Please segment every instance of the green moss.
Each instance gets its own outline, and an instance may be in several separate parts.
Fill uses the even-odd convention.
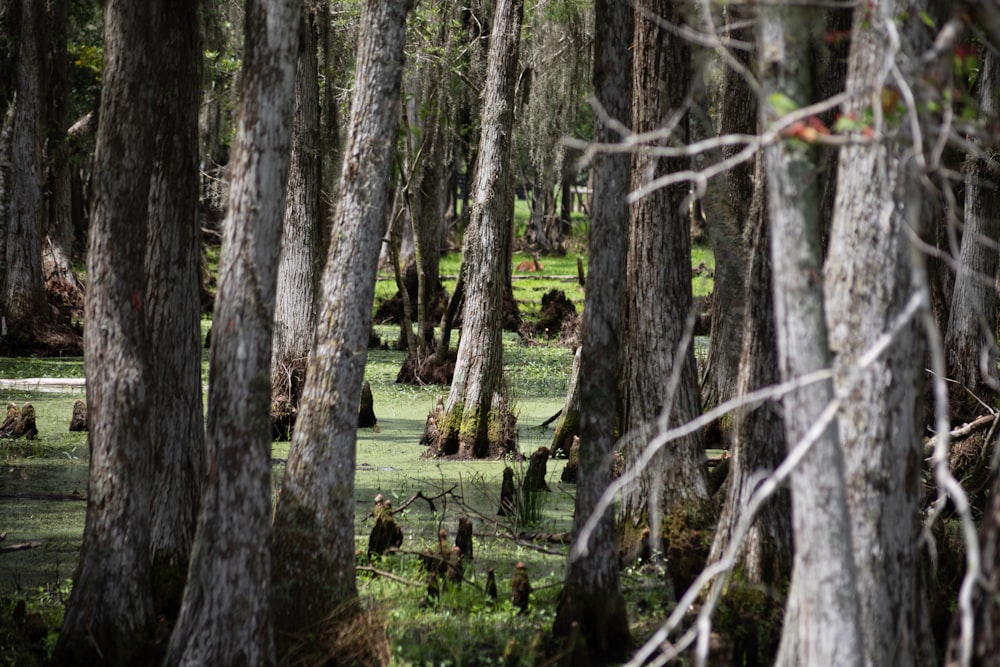
[[[728,664],[740,665],[769,664],[773,662],[780,641],[783,618],[784,603],[787,592],[787,581],[778,590],[748,583],[741,572],[735,572],[720,600],[714,618],[714,627],[724,639],[724,655],[722,659]]]

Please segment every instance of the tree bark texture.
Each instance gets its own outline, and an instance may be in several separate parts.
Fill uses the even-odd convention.
[[[274,609],[279,631],[296,632],[325,621],[356,601],[354,523],[354,489],[356,433],[379,251],[385,230],[388,179],[400,110],[400,86],[405,38],[405,22],[409,3],[368,0],[363,4],[355,87],[330,249],[322,280],[320,313],[287,467],[274,518]]]
[[[960,420],[973,416],[982,409],[978,402],[964,394],[963,386],[977,397],[992,405],[996,401],[988,380],[997,381],[996,369],[998,353],[995,333],[997,318],[998,299],[995,284],[998,262],[997,243],[1000,239],[1000,177],[995,166],[999,153],[997,144],[979,146],[984,155],[970,155],[967,159],[965,178],[965,215],[958,270],[953,291],[945,343],[949,377],[959,384],[951,399]],[[980,76],[980,113],[985,118],[995,118],[998,110],[995,91],[1000,82],[1000,70],[995,53],[987,50]]]
[[[693,340],[682,353],[680,347],[692,305],[690,224],[686,204],[689,188],[685,182],[656,190],[631,206],[625,299],[626,314],[623,419],[626,430],[644,432],[688,422],[701,412]],[[633,131],[650,133],[664,126],[683,105],[691,74],[690,49],[687,41],[667,32],[657,21],[678,25],[686,23],[684,5],[663,0],[645,0],[636,3],[634,22],[632,100]],[[646,438],[630,438],[623,450],[627,474],[635,479],[622,490],[620,521],[626,534],[650,527],[654,548],[658,548],[662,514],[682,513],[701,506],[709,497],[704,461],[704,444],[700,431],[663,448],[641,471],[634,468],[646,445]],[[688,159],[658,159],[641,150],[632,156],[632,189],[637,189],[661,175],[690,167]],[[684,144],[688,142],[688,118],[677,119],[669,143]],[[668,395],[670,377],[680,365],[680,382],[675,395]]]
[[[703,403],[708,409],[733,397],[737,388],[745,314],[745,286],[747,262],[744,231],[749,226],[750,206],[754,196],[754,164],[742,162],[709,183],[707,193],[700,203],[706,218],[706,230],[715,260],[715,274],[711,308],[711,333],[702,388]],[[719,135],[755,133],[757,128],[757,101],[743,74],[727,66],[723,75],[720,105]],[[732,38],[752,42],[754,32],[743,23],[753,15],[736,2],[725,8],[726,31]],[[752,51],[732,48],[729,53],[746,67],[751,68],[754,55]],[[722,159],[730,158],[743,147],[723,147],[721,154]]]
[[[905,124],[894,129],[887,123],[883,142],[842,147],[826,273],[825,295],[830,347],[836,358],[835,388],[843,403],[838,418],[843,451],[866,663],[884,665],[930,665],[934,659],[921,554],[921,489],[924,377],[924,352],[917,322],[911,321],[900,330],[890,348],[864,369],[856,367],[859,359],[902,311],[914,289],[904,207],[919,207],[923,196],[908,189],[921,186],[906,175],[912,143]],[[853,31],[847,90],[858,95],[843,111],[861,117],[870,103],[870,90],[880,87],[886,60],[893,57],[883,25],[914,5],[908,1],[881,4],[874,16],[856,15]]]
[[[322,206],[321,199],[322,170],[317,42],[319,38],[318,13],[303,3],[299,26],[300,42],[295,89],[295,105],[290,168],[286,193],[281,252],[278,273],[271,372],[272,400],[281,397],[297,405],[304,380],[306,363],[314,331],[317,286],[320,271]]]
[[[510,240],[514,198],[510,166],[516,83],[523,0],[497,0],[491,27],[487,77],[483,94],[481,130],[476,170],[472,185],[472,210],[463,253],[465,280],[465,301],[462,318],[462,331],[454,375],[443,419],[445,427],[441,439],[449,443],[457,439],[459,455],[478,458],[499,456],[513,446],[513,415],[504,383],[502,356],[502,336],[503,295],[509,284],[506,264]],[[453,446],[448,444],[439,449],[450,452]]]
[[[828,423],[790,476],[795,550],[781,642],[776,664],[784,666],[829,664],[861,666],[864,657],[862,643],[841,446],[836,421]],[[814,170],[815,162],[809,146],[789,138],[765,149],[778,362],[783,381],[829,367],[831,361],[824,318],[819,203]],[[768,128],[778,116],[772,105],[776,93],[803,105],[814,91],[806,64],[818,12],[806,8],[785,5],[761,7],[758,40],[762,76],[761,123]],[[786,439],[791,448],[803,438],[834,398],[831,380],[808,385],[787,395],[783,400]]]
[[[627,154],[613,153],[594,157],[594,199],[590,237],[589,274],[582,331],[580,383],[580,422],[579,478],[575,500],[573,530],[576,537],[611,480],[611,463],[616,442],[616,417],[619,403],[621,311],[622,312],[629,211],[625,199],[630,183],[630,159]],[[614,509],[607,509],[588,542],[586,551],[569,560],[552,633],[559,637],[568,637],[577,623],[592,656],[608,662],[622,660],[631,641],[620,583],[615,540]],[[629,52],[633,28],[632,6],[612,0],[596,0],[595,11],[594,92],[597,101],[612,119],[625,123],[631,116],[631,58]],[[599,115],[595,120],[595,142],[614,142],[620,137]]]
[[[14,166],[11,179],[10,218],[7,236],[6,271],[2,307],[8,322],[8,330],[30,325],[32,319],[45,319],[45,297],[41,266],[41,233],[42,211],[41,180],[42,174],[41,151],[42,76],[43,54],[42,4],[37,2],[22,3],[20,14],[20,43],[17,62],[17,89],[12,140],[12,162]]]
[[[774,305],[770,247],[767,224],[766,185],[762,159],[758,153],[756,186],[747,221],[747,258],[745,303],[742,344],[736,395],[740,396],[780,382],[774,315]],[[721,559],[739,522],[743,519],[741,511],[759,485],[763,475],[771,473],[782,462],[786,449],[784,424],[780,407],[772,400],[752,408],[740,408],[733,415],[730,466],[725,499],[716,530],[709,560],[713,562]],[[782,491],[759,511],[739,551],[738,566],[747,582],[781,587],[791,576],[792,557],[790,500],[786,491]]]
[[[246,15],[246,48],[227,214],[225,219],[211,351],[207,421],[208,475],[181,613],[171,637],[167,665],[210,664],[266,665],[275,662],[270,611],[271,542],[270,367],[276,284],[291,141],[300,3],[294,0],[269,3],[248,0]]]
[[[67,13],[66,0],[55,0],[44,4],[44,98],[44,114],[42,151],[44,204],[44,220],[42,250],[43,279],[46,285],[53,290],[69,305],[79,307],[82,296],[81,287],[72,270],[73,231],[71,209],[71,173],[69,144],[67,140],[68,118],[68,92]]]
[[[206,469],[201,370],[200,285],[200,229],[198,213],[198,120],[201,52],[197,0],[172,3],[171,10],[155,14],[154,34],[160,36],[163,66],[157,80],[155,122],[145,127],[152,137],[154,154],[149,197],[149,234],[146,255],[146,324],[150,342],[152,376],[157,380],[149,386],[151,411],[154,480],[151,519],[152,582],[157,612],[175,618],[179,610],[191,552]]]
[[[148,47],[157,42],[153,17],[167,10],[156,3],[136,3],[111,0],[105,7],[105,44],[100,119],[97,142],[95,196],[88,255],[89,288],[85,306],[85,361],[87,403],[90,411],[88,438],[90,457],[87,514],[80,558],[54,658],[55,664],[136,664],[149,660],[145,652],[153,618],[149,556],[152,465],[149,388],[153,383],[149,344],[145,329],[145,309],[149,306],[143,262],[146,256],[150,181],[154,144],[148,128],[155,117],[153,82],[159,74],[161,53]]]

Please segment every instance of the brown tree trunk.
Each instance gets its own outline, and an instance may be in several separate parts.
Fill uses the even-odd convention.
[[[641,433],[690,421],[701,412],[693,343],[680,352],[685,325],[692,307],[690,225],[684,204],[688,194],[686,182],[657,190],[632,205],[627,266],[624,407],[624,429]],[[704,465],[704,446],[700,431],[663,449],[641,470],[634,468],[645,448],[645,438],[630,438],[623,450],[627,475],[635,480],[623,488],[619,519],[622,538],[626,543],[648,526],[654,548],[658,548],[662,522],[673,513],[691,513],[692,508],[699,508],[709,497]],[[690,49],[686,41],[670,35],[657,21],[678,25],[685,22],[683,6],[663,0],[645,0],[636,4],[632,97],[632,113],[634,132],[650,132],[660,128],[683,104],[691,74]],[[633,190],[664,174],[688,168],[687,159],[659,160],[640,149],[631,160]],[[672,141],[688,142],[688,118],[684,118],[674,126]],[[668,395],[671,377],[678,365],[680,379],[674,395]]]
[[[150,402],[154,407],[151,430],[155,477],[151,515],[152,582],[156,611],[174,619],[179,611],[206,473],[206,461],[201,377],[200,280],[200,230],[198,212],[198,136],[199,80],[201,57],[197,4],[194,0],[157,15],[156,31],[165,47],[164,58],[169,64],[157,78],[156,118],[160,119],[153,134],[155,154],[150,194],[149,238],[146,259],[146,322],[150,343],[152,376],[158,380],[150,385]]]
[[[499,0],[495,6],[490,40],[489,69],[483,97],[483,115],[477,167],[472,189],[472,210],[469,228],[466,232],[462,269],[465,275],[465,303],[462,319],[462,333],[453,380],[444,415],[438,418],[437,449],[443,453],[477,458],[496,457],[512,449],[516,438],[513,415],[503,378],[502,339],[503,293],[509,286],[509,249],[514,198],[510,172],[514,103],[523,0]]]
[[[23,344],[32,342],[38,322],[48,320],[41,266],[41,236],[42,206],[41,182],[42,168],[41,158],[42,68],[43,63],[42,34],[43,9],[41,3],[22,3],[20,14],[20,41],[17,63],[17,90],[12,139],[12,164],[16,166],[11,173],[10,220],[7,232],[6,263],[0,316],[6,316],[7,331],[12,340]],[[10,344],[9,340],[0,342]]]
[[[232,178],[225,222],[211,347],[210,382],[207,418],[208,475],[180,617],[172,632],[166,664],[264,665],[275,662],[270,611],[271,544],[271,489],[270,367],[275,296],[290,149],[300,6],[297,2],[266,3],[248,0],[246,14],[246,48],[237,134],[231,162]]]
[[[334,235],[323,276],[320,313],[301,403],[301,408],[274,517],[274,615],[279,631],[291,633],[350,614],[356,601],[354,523],[354,486],[356,433],[379,251],[385,229],[388,177],[399,115],[399,99],[407,4],[366,0],[362,10],[355,85],[337,207],[334,216]]]
[[[706,197],[700,202],[706,218],[706,230],[715,260],[715,274],[711,310],[711,333],[702,388],[703,403],[708,409],[733,397],[737,387],[745,318],[746,273],[747,261],[744,230],[749,226],[750,209],[755,190],[753,179],[754,166],[747,162],[733,166],[723,177],[709,182]],[[757,128],[757,101],[743,74],[727,65],[722,82],[719,134],[754,134]],[[735,39],[753,41],[753,31],[744,24],[750,12],[735,3],[726,7],[726,32]],[[752,51],[741,49],[729,50],[745,66],[750,67],[753,56]],[[743,147],[723,147],[721,153],[723,159],[731,158]]]
[[[161,44],[154,17],[169,10],[156,4],[112,1],[105,6],[105,56],[97,146],[95,196],[88,257],[89,282],[85,314],[85,365],[89,411],[90,478],[86,521],[80,558],[53,660],[57,664],[134,664],[150,661],[148,639],[154,617],[150,584],[150,506],[153,479],[149,388],[154,382],[144,316],[148,301],[144,268],[146,253],[151,166],[154,162],[154,139],[148,128],[156,117],[151,82],[156,81],[161,67],[173,66],[152,45]],[[137,52],[146,52],[146,58],[133,57]]]
[[[66,0],[55,0],[45,4],[45,72],[43,166],[43,189],[45,193],[45,205],[42,250],[43,277],[47,290],[67,306],[79,312],[82,305],[82,287],[72,271],[73,230],[71,210],[71,171],[69,143],[67,139],[68,119],[68,69]]]
[[[619,401],[621,314],[627,250],[628,209],[625,198],[630,182],[630,159],[627,154],[596,155],[593,167],[595,194],[590,236],[590,269],[583,321],[580,380],[581,436],[579,454],[579,481],[575,500],[573,532],[577,540],[611,479],[610,463],[616,442],[615,424]],[[565,638],[578,631],[585,637],[590,655],[603,662],[621,661],[631,642],[624,600],[621,593],[615,539],[614,509],[609,508],[601,517],[582,552],[576,547],[570,555],[552,634]],[[596,98],[613,120],[626,121],[630,118],[631,72],[632,8],[623,2],[598,0],[595,5],[594,89]],[[599,115],[595,120],[595,142],[612,142],[619,137]]]
[[[864,654],[854,569],[841,444],[836,423],[827,411],[834,394],[831,380],[824,380],[800,388],[783,398],[786,440],[792,448],[812,429],[819,429],[814,442],[790,475],[795,550],[781,642],[775,664],[784,666],[828,664],[861,666]],[[788,381],[830,366],[823,303],[820,207],[812,148],[796,140],[785,140],[767,147],[765,155],[778,360],[782,380]],[[780,116],[773,106],[779,92],[801,106],[811,99],[814,89],[806,64],[819,14],[815,9],[786,5],[761,7],[758,40],[763,78],[760,103],[761,123],[767,128]],[[817,425],[826,410],[826,426]]]

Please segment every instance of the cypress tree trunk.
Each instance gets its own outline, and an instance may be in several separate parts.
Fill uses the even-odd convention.
[[[270,612],[271,538],[271,489],[270,367],[275,294],[291,139],[300,3],[290,0],[272,3],[248,0],[246,16],[246,51],[243,68],[243,86],[231,163],[232,175],[214,315],[207,422],[208,475],[181,613],[172,633],[166,664],[266,665],[275,662]]]
[[[472,187],[472,211],[463,254],[465,301],[462,318],[462,333],[454,375],[444,414],[437,418],[436,448],[443,454],[477,458],[496,457],[512,449],[516,435],[513,415],[504,383],[502,357],[502,335],[503,293],[509,286],[509,253],[514,196],[510,173],[510,159],[523,0],[497,0],[491,30],[487,78],[483,96],[483,114],[477,166]]]
[[[912,140],[906,124],[897,131],[886,125],[882,142],[842,147],[827,265],[825,291],[830,347],[835,356],[835,387],[843,403],[838,419],[843,446],[854,558],[856,567],[866,664],[929,665],[935,661],[929,621],[922,549],[921,484],[925,351],[916,321],[911,321],[895,335],[892,345],[865,369],[857,369],[858,360],[900,314],[914,290],[908,233],[922,233],[917,224],[923,199],[917,179],[906,172],[912,168]],[[873,17],[856,12],[846,91],[858,94],[843,112],[861,117],[870,104],[867,93],[882,80],[886,60],[894,58],[883,26],[913,5],[905,2],[883,3]],[[904,27],[905,48],[913,48],[912,33],[919,21],[907,21]]]
[[[188,0],[157,16],[156,34],[160,34],[168,67],[163,67],[157,79],[158,90],[154,139],[154,172],[151,178],[149,234],[146,287],[148,307],[144,309],[150,343],[152,376],[158,380],[150,385],[152,440],[155,478],[151,514],[152,579],[156,611],[174,619],[179,611],[206,471],[201,369],[200,288],[200,229],[198,213],[198,118],[201,59],[197,0]]]
[[[154,143],[148,128],[155,118],[151,82],[156,80],[163,53],[153,48],[145,59],[133,56],[159,42],[153,17],[168,10],[155,4],[113,0],[105,7],[105,53],[99,128],[97,137],[95,196],[88,256],[89,283],[85,313],[85,364],[89,418],[90,476],[86,522],[80,558],[53,660],[57,664],[136,664],[151,661],[148,652],[153,610],[150,582],[150,510],[152,483],[152,454],[148,387],[154,383],[144,317],[148,301],[143,263],[146,255],[150,180]]]
[[[665,408],[670,425],[686,423],[701,413],[693,343],[680,355],[679,348],[692,304],[690,224],[684,205],[690,188],[683,183],[656,190],[632,205],[629,234],[626,303],[624,423],[627,430],[652,431]],[[659,548],[660,525],[665,515],[681,514],[700,509],[709,496],[705,473],[703,440],[700,432],[663,448],[643,470],[633,469],[644,448],[645,438],[631,439],[624,449],[626,475],[635,474],[635,482],[623,487],[620,520],[623,540],[627,542],[649,526],[655,548]],[[663,0],[636,2],[632,100],[633,123],[635,132],[651,132],[661,127],[682,103],[691,74],[690,49],[686,41],[668,34],[653,17],[675,24],[685,23],[683,6]],[[658,159],[641,150],[632,157],[632,186],[635,190],[658,176],[689,167],[688,161]],[[686,116],[675,125],[671,141],[682,143],[689,141]],[[667,395],[670,376],[679,365],[681,379],[675,396]]]
[[[790,476],[795,553],[777,665],[861,665],[864,656],[854,569],[841,444],[836,422],[830,420]],[[785,381],[828,367],[831,363],[823,304],[819,202],[812,147],[793,138],[767,147],[765,156],[779,369]],[[813,85],[807,67],[812,29],[818,23],[816,10],[783,5],[762,7],[758,44],[762,74],[761,123],[766,128],[779,117],[772,104],[779,94],[802,106],[812,97]],[[789,447],[799,442],[818,421],[833,398],[832,381],[825,380],[802,388],[784,397],[785,431]]]
[[[595,192],[590,237],[589,275],[582,332],[580,383],[581,436],[579,454],[579,479],[574,510],[574,535],[579,539],[579,531],[591,515],[611,478],[611,462],[616,441],[615,425],[618,403],[621,311],[625,273],[628,210],[625,199],[630,180],[630,160],[627,154],[596,155],[593,167]],[[623,596],[620,590],[613,508],[603,514],[582,553],[574,549],[569,560],[553,628],[556,637],[569,637],[576,627],[586,640],[589,653],[601,662],[621,661],[631,642]],[[615,0],[597,0],[595,7],[594,95],[613,120],[630,119],[631,65],[628,51],[632,36],[632,8]],[[613,142],[619,137],[599,116],[595,121],[595,142]]]
[[[362,10],[355,88],[334,222],[335,230],[322,280],[321,308],[288,464],[274,516],[274,616],[280,632],[297,632],[350,614],[356,601],[354,525],[354,489],[356,433],[379,251],[385,228],[389,171],[400,110],[400,87],[406,19],[409,3],[366,0]]]

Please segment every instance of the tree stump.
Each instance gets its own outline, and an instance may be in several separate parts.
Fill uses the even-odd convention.
[[[391,501],[385,500],[380,493],[375,500],[374,515],[375,523],[370,534],[367,554],[370,558],[374,555],[380,556],[390,549],[399,548],[403,542],[403,534],[402,530],[395,520],[392,510]]]
[[[0,426],[0,437],[13,437],[13,433],[20,418],[20,409],[13,403],[8,403],[5,421]]]
[[[529,599],[531,591],[531,586],[525,564],[519,561],[516,565],[511,584],[511,600],[514,606],[520,610],[519,613],[523,614],[527,612],[529,604]]]
[[[509,466],[504,469],[501,488],[499,508],[497,512],[498,516],[510,516],[516,513],[517,501],[517,493],[514,481],[514,470]]]
[[[541,445],[531,456],[529,462],[529,467],[522,483],[522,488],[525,493],[529,493],[543,491],[551,491],[547,484],[545,479],[547,471],[547,461],[550,455],[549,449]]]
[[[473,525],[471,520],[466,517],[460,517],[458,521],[458,529],[455,544],[460,551],[462,557],[469,560],[473,560]]]
[[[377,424],[377,419],[373,407],[373,397],[369,381],[365,381],[362,388],[361,399],[358,420],[358,426],[362,428],[374,428]]]
[[[569,484],[576,484],[578,480],[579,468],[579,455],[580,441],[578,435],[574,435],[568,456],[568,460],[561,474],[561,482]]]
[[[28,440],[33,440],[38,433],[35,418],[35,410],[31,403],[25,403],[19,410],[15,404],[9,403],[6,418],[0,428],[0,437],[6,437],[16,439],[23,437]]]
[[[74,403],[72,410],[72,415],[69,427],[69,431],[74,432],[83,432],[88,430],[87,412],[86,403],[82,400],[78,399]]]

